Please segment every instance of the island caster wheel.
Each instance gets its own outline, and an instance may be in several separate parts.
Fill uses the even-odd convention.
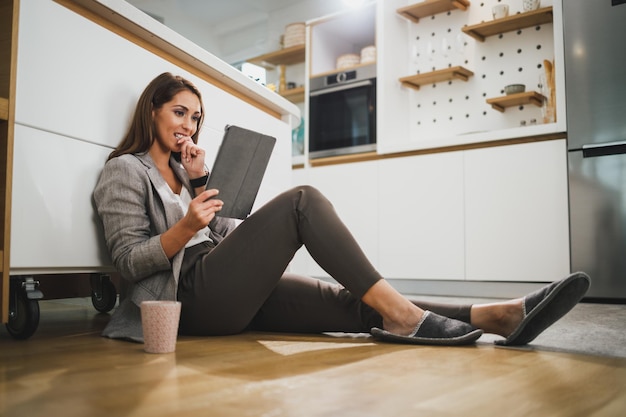
[[[91,297],[94,308],[99,312],[106,313],[112,310],[115,306],[117,299],[117,291],[109,276],[105,275],[92,275],[91,279],[92,295]]]
[[[40,318],[40,309],[37,299],[42,298],[41,292],[36,289],[39,283],[28,277],[25,281],[19,281],[11,282],[11,286],[9,308],[9,319],[6,325],[7,330],[12,337],[16,339],[23,340],[30,338],[34,333],[38,326]]]

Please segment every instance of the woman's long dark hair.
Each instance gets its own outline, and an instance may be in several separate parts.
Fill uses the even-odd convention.
[[[141,153],[148,151],[155,139],[155,129],[152,114],[153,110],[159,109],[166,103],[172,100],[175,95],[184,90],[189,90],[197,96],[200,102],[201,108],[200,118],[197,123],[197,128],[195,133],[191,137],[195,144],[198,142],[198,137],[204,116],[204,109],[200,92],[191,82],[179,76],[175,76],[168,72],[166,72],[153,79],[145,89],[139,98],[131,124],[128,131],[123,139],[113,152],[109,155],[109,159],[125,154]]]

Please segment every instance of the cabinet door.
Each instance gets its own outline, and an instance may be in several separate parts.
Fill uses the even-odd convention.
[[[10,268],[12,274],[51,273],[66,271],[111,270],[112,265],[102,237],[101,227],[93,208],[92,194],[103,164],[110,152],[109,148],[16,124],[15,128],[12,214]]]
[[[297,172],[293,179],[301,184],[306,183],[316,187],[331,201],[339,216],[344,222],[352,233],[370,261],[376,266],[378,245],[378,208],[379,204],[377,187],[378,169],[378,162],[362,162],[350,164],[311,168],[303,172]],[[310,255],[305,250],[301,249],[290,266],[290,271],[317,277],[328,277],[329,275],[311,259]]]
[[[422,279],[464,279],[463,164],[463,152],[458,152],[445,153],[388,159],[380,162],[379,175],[379,204],[380,208],[379,235],[379,269],[386,278]]]
[[[569,244],[566,149],[565,140],[559,140],[466,151],[465,162],[466,194],[466,248],[467,280],[516,281],[551,281],[569,272]]]

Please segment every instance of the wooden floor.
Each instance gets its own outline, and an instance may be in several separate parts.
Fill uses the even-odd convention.
[[[0,416],[12,417],[99,416],[238,416],[512,416],[626,416],[626,359],[495,347],[492,343],[482,342],[470,347],[423,347],[375,343],[365,335],[342,337],[324,335],[314,336],[251,333],[230,337],[208,338],[179,338],[176,353],[160,355],[143,353],[142,345],[106,339],[98,336],[109,316],[96,313],[86,300],[73,302],[43,301],[41,323],[33,338],[26,341],[13,341],[4,329],[0,330]]]

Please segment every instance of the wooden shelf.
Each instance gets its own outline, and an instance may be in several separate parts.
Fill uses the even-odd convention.
[[[456,9],[465,11],[470,5],[470,0],[426,0],[403,8],[397,9],[397,13],[406,18],[418,24],[420,18],[421,18],[437,14]]]
[[[542,94],[534,91],[512,94],[495,98],[487,99],[486,102],[491,105],[493,109],[502,112],[508,107],[523,105],[528,104],[533,104],[539,107],[543,105],[545,98]]]
[[[478,24],[477,25],[467,26],[462,29],[463,32],[479,41],[484,42],[485,38],[495,35],[534,26],[553,22],[553,8],[550,6],[533,11],[515,14],[507,17]]]
[[[3,120],[7,121],[8,119],[9,106],[9,102],[7,98],[4,98],[0,97],[0,120]]]
[[[457,79],[464,81],[468,81],[469,77],[473,76],[473,72],[461,66],[453,67],[434,71],[400,78],[400,82],[404,85],[418,90],[422,85],[433,84],[439,82]]]
[[[279,65],[290,65],[300,63],[305,61],[305,46],[303,43],[302,45],[298,45],[276,51],[249,59],[247,61],[254,64],[265,67],[273,67]]]
[[[287,91],[281,92],[280,91],[280,95],[294,103],[304,102],[304,87],[302,86],[303,87],[298,87],[286,90]]]
[[[246,60],[248,62],[270,69],[271,69],[279,65],[280,69],[281,78],[284,77],[285,71],[284,66],[300,63],[305,61],[305,45],[302,44],[272,52],[267,54],[262,55]],[[299,87],[279,92],[279,94],[294,103],[303,102],[304,100],[304,87]]]
[[[372,61],[370,62],[357,64],[349,67],[337,68],[327,71],[310,75],[308,79],[318,78],[323,76],[327,76],[344,72],[352,71],[359,68],[369,66],[376,65],[376,61]]]

